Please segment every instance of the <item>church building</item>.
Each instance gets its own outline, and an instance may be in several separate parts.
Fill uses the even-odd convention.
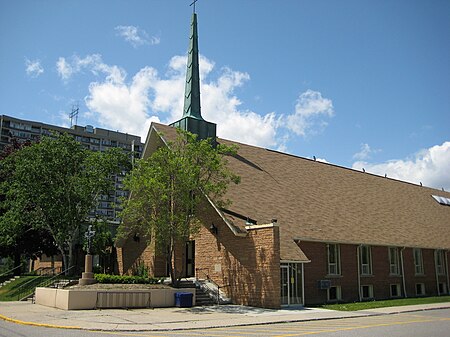
[[[184,109],[181,119],[168,126],[156,123],[151,124],[142,158],[148,158],[157,148],[175,140],[178,128],[198,134],[200,138],[213,138],[218,143],[238,146],[238,155],[227,158],[230,170],[241,177],[241,184],[229,186],[226,196],[233,203],[227,208],[220,208],[208,199],[208,209],[199,215],[203,225],[199,233],[181,249],[177,258],[183,265],[183,276],[211,280],[233,303],[268,308],[277,308],[290,305],[309,305],[337,302],[349,302],[380,299],[448,295],[450,287],[449,275],[450,225],[450,192],[409,183],[267,149],[234,142],[216,137],[216,125],[204,120],[201,116],[197,26],[197,16],[194,12],[192,19],[186,81]],[[144,262],[155,276],[166,276],[166,262],[146,240],[136,240],[131,232],[130,238],[118,244],[118,264],[121,273],[129,273],[137,263]]]

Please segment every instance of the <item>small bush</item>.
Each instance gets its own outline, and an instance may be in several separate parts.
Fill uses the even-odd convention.
[[[95,280],[99,283],[112,284],[154,284],[161,283],[161,279],[157,278],[150,277],[134,276],[123,275],[123,276],[118,275],[100,274],[95,274],[94,276]]]
[[[146,277],[144,278],[149,277],[149,269],[145,264],[141,262],[141,263],[133,268],[132,273],[135,276]]]

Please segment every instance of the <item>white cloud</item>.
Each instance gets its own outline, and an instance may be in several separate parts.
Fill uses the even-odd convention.
[[[402,180],[417,184],[421,182],[426,186],[442,189],[450,190],[450,142],[448,141],[441,145],[437,145],[427,149],[422,150],[415,154],[412,158],[393,160],[388,161],[384,163],[370,163],[363,161],[354,162],[352,168],[360,170],[363,168],[368,172],[384,176],[384,174],[391,178]]]
[[[139,135],[145,140],[151,121],[159,122],[158,116],[148,116],[148,109],[150,104],[149,93],[152,84],[156,79],[157,73],[153,68],[145,67],[137,73],[129,84],[123,82],[124,78],[120,81],[114,81],[108,78],[103,82],[92,82],[89,87],[89,95],[85,99],[86,105],[95,115],[102,126],[112,129]]]
[[[217,123],[218,133],[219,137],[230,139],[248,144],[271,148],[275,147],[282,146],[277,140],[277,130],[279,126],[279,117],[273,112],[266,113],[265,115],[261,115],[253,111],[240,109],[241,102],[234,92],[235,89],[241,86],[251,78],[247,73],[234,71],[225,67],[217,80],[203,83],[202,88],[202,114],[204,118],[212,122]]]
[[[181,118],[184,101],[184,89],[186,64],[187,60],[185,56],[175,56],[170,61],[165,78],[161,78],[154,68],[148,67],[142,69],[135,75],[130,83],[125,82],[125,74],[116,80],[106,78],[101,82],[92,82],[89,87],[89,94],[85,100],[88,107],[97,117],[102,126],[120,130],[131,133],[138,134],[145,139],[150,122],[162,120],[166,124]],[[249,75],[226,68],[222,70],[218,78],[214,80],[209,80],[208,76],[214,68],[214,63],[201,55],[200,60],[200,75],[202,82],[202,114],[205,119],[218,124],[218,136],[260,146],[273,147],[279,145],[276,139],[278,120],[274,112],[262,116],[252,111],[239,109],[240,101],[234,94],[234,90],[249,79]]]
[[[56,67],[57,65],[57,71],[60,77],[64,80],[68,80],[72,75],[74,71],[71,65],[67,63],[65,58],[61,57],[60,57],[57,62]]]
[[[362,143],[361,146],[360,151],[358,152],[353,155],[353,159],[360,160],[365,160],[370,158],[372,153],[373,154],[382,151],[378,149],[373,149],[366,143]]]
[[[128,42],[132,44],[132,46],[136,48],[143,45],[155,45],[160,43],[160,38],[153,36],[149,36],[147,32],[144,30],[134,26],[118,26],[114,28],[116,29],[118,35],[122,37]]]
[[[126,76],[126,72],[118,66],[110,66],[104,63],[100,54],[92,54],[82,58],[76,55],[72,56],[69,61],[62,57],[59,58],[56,65],[59,76],[65,81],[69,80],[74,74],[87,70],[93,74],[97,76],[102,74],[106,75],[106,80],[119,83],[124,80]]]
[[[25,61],[26,71],[27,75],[33,78],[37,78],[38,77],[42,74],[44,73],[44,69],[41,64],[40,61],[41,60],[30,60],[26,58]]]
[[[314,134],[324,129],[328,124],[325,118],[334,116],[334,108],[331,100],[323,97],[321,93],[319,92],[308,89],[307,91],[300,94],[295,107],[295,113],[287,116],[286,119],[286,127],[296,134],[304,137],[310,134]]]
[[[99,55],[89,55],[82,59],[74,56],[70,62],[65,62],[66,68],[71,70],[71,75],[81,70],[86,69],[99,76],[103,74],[104,78],[89,84],[89,93],[85,100],[86,106],[103,127],[140,135],[144,140],[151,121],[161,121],[166,124],[179,120],[183,112],[185,77],[187,56],[174,56],[169,62],[167,72],[162,76],[152,67],[143,67],[130,81],[126,80],[127,73],[121,68],[104,64]],[[258,146],[274,148],[285,152],[290,130],[287,125],[285,116],[270,111],[262,114],[241,107],[242,103],[235,93],[236,89],[244,85],[251,78],[247,73],[225,68],[219,70],[216,77],[211,78],[211,74],[215,66],[214,62],[201,55],[200,56],[201,102],[202,116],[208,121],[217,123],[217,132],[220,137]],[[319,92],[309,90],[300,95],[297,110],[301,116],[320,114],[333,115],[331,100],[322,97]],[[310,124],[303,130],[311,132],[314,126],[307,117],[304,119]]]

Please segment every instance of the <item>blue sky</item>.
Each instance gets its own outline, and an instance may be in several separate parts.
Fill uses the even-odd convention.
[[[202,113],[205,119],[217,123],[220,137],[284,151],[304,157],[316,157],[331,163],[396,178],[439,188],[450,188],[450,1],[430,0],[329,1],[321,0],[244,0],[200,0],[197,5],[202,86]],[[150,120],[169,123],[180,117],[182,112],[185,67],[191,12],[190,1],[100,1],[16,1],[0,1],[0,114],[66,126],[70,124],[68,116],[74,102],[80,105],[78,124],[109,128],[145,136]]]

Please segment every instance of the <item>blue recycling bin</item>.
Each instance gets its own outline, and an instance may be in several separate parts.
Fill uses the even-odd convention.
[[[176,292],[175,295],[175,306],[178,307],[192,307],[193,305],[193,295],[192,293],[184,292]]]

